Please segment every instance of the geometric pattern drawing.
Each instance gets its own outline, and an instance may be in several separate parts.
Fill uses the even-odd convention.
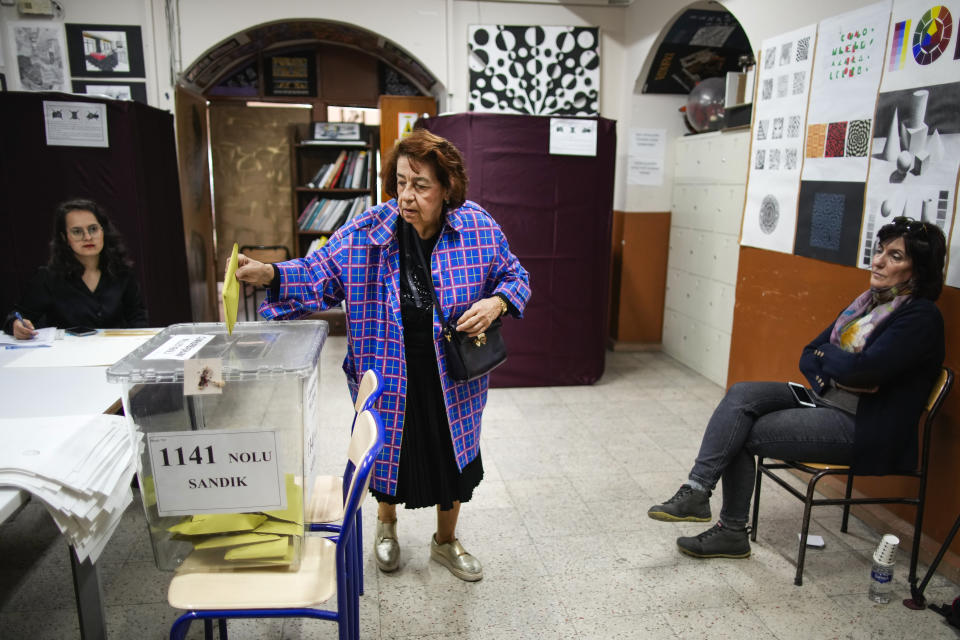
[[[798,150],[795,148],[785,148],[784,163],[784,170],[794,170],[797,168]]]
[[[779,222],[779,204],[775,197],[769,194],[763,197],[760,207],[759,218],[759,223],[761,231],[766,234],[772,234]]]
[[[807,139],[805,156],[809,158],[816,158],[823,157],[825,145],[827,124],[813,124],[807,126]]]
[[[766,100],[773,98],[773,78],[768,78],[763,80],[762,90],[761,95],[761,99]]]
[[[599,36],[598,27],[478,25],[469,25],[468,30],[468,58],[469,80],[468,110],[482,112],[513,113],[532,115],[561,115],[592,116],[599,115],[599,87],[600,77]]]
[[[790,64],[791,60],[792,42],[788,42],[781,45],[780,55],[780,59],[779,63],[781,66]]]
[[[787,136],[791,138],[795,138],[799,136],[800,132],[801,119],[799,115],[793,115],[789,117],[788,124],[788,131]]]
[[[819,192],[814,194],[811,220],[809,245],[823,249],[835,251],[840,250],[842,224],[844,216],[845,195],[841,193],[825,193]]]
[[[773,126],[771,134],[771,139],[779,139],[783,137],[783,128],[784,118],[778,117],[773,119]]]
[[[766,140],[769,124],[769,120],[763,119],[758,121],[757,140]]]
[[[776,47],[772,47],[767,49],[764,53],[764,69],[771,69],[774,67],[776,60]]]
[[[781,153],[781,149],[770,149],[768,154],[767,161],[767,170],[779,170],[780,166]]]
[[[871,123],[871,119],[852,120],[848,124],[846,138],[845,155],[849,157],[866,157],[868,152],[869,139]]]
[[[796,72],[793,75],[793,82],[792,95],[798,95],[803,93],[806,87],[806,70],[802,71]]]
[[[846,136],[847,122],[837,122],[828,124],[828,126],[824,153],[824,157],[843,157]]]
[[[765,150],[761,149],[756,151],[755,163],[754,168],[758,170],[763,170],[765,163]]]
[[[797,41],[796,58],[795,58],[797,62],[802,62],[808,59],[809,51],[810,37],[808,36]]]
[[[940,57],[948,45],[952,35],[953,19],[947,7],[938,5],[930,9],[920,18],[914,31],[912,49],[913,57],[919,65],[929,65]]]
[[[777,82],[777,98],[787,97],[788,91],[789,76],[785,74],[778,77]]]

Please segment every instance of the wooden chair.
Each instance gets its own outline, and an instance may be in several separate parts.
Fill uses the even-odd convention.
[[[926,493],[929,455],[932,427],[938,412],[953,383],[953,372],[944,366],[926,404],[926,415],[923,421],[919,464],[915,470],[908,472],[885,474],[889,476],[917,477],[920,481],[917,495],[908,497],[852,497],[853,482],[855,475],[848,466],[792,461],[765,461],[763,457],[759,457],[754,491],[751,540],[757,540],[761,481],[765,474],[794,496],[805,503],[800,536],[795,584],[801,586],[805,559],[806,543],[812,507],[827,505],[843,505],[841,531],[847,533],[850,505],[873,504],[910,504],[916,506],[916,512],[909,578],[911,584],[916,584],[916,571]],[[843,475],[847,478],[844,498],[814,498],[815,488],[820,479],[830,475]],[[788,469],[810,474],[805,493],[790,485],[786,479],[774,472],[780,469]]]
[[[366,496],[376,458],[384,443],[384,429],[378,413],[365,410],[357,417],[349,449],[347,471],[344,483],[348,488],[343,509],[344,516],[342,528],[336,540],[316,535],[306,535],[303,540],[301,564],[298,570],[292,572],[289,568],[235,569],[223,566],[222,555],[214,563],[201,551],[194,551],[177,570],[168,590],[168,601],[172,607],[187,610],[172,624],[170,640],[183,640],[193,620],[204,620],[206,639],[212,637],[212,620],[219,620],[220,640],[226,640],[226,620],[233,618],[274,618],[307,617],[337,621],[341,640],[359,638],[359,603],[356,579],[363,566],[358,566],[352,548],[352,540],[355,534],[356,512]],[[337,603],[336,611],[317,608],[335,595]]]
[[[285,245],[245,245],[239,248],[239,252],[259,262],[268,263],[290,260],[290,251]],[[257,321],[256,311],[258,304],[257,291],[263,291],[263,288],[246,283],[242,283],[242,292],[243,296],[245,321]],[[252,301],[252,311],[249,305]]]

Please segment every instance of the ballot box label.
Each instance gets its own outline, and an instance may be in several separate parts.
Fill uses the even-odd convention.
[[[228,513],[287,509],[285,486],[280,466],[278,437],[276,431],[218,430],[160,432],[147,434],[148,453],[154,480],[158,510],[160,517],[208,513]]]

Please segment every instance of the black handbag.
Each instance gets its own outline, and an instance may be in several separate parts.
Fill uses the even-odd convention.
[[[456,330],[457,323],[453,320],[447,321],[440,305],[432,279],[430,265],[426,260],[419,242],[414,239],[417,252],[431,285],[430,289],[434,304],[441,321],[448,375],[457,382],[471,381],[486,375],[505,361],[507,356],[506,349],[500,330],[502,324],[500,318],[495,319],[485,331],[473,337]]]

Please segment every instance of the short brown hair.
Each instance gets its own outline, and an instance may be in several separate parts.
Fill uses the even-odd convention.
[[[382,169],[382,177],[386,193],[395,199],[398,195],[396,171],[399,157],[406,156],[415,163],[426,162],[431,164],[440,183],[447,192],[448,207],[455,208],[461,206],[466,199],[468,180],[461,152],[451,142],[424,129],[415,129],[411,134],[399,140],[387,157]]]

